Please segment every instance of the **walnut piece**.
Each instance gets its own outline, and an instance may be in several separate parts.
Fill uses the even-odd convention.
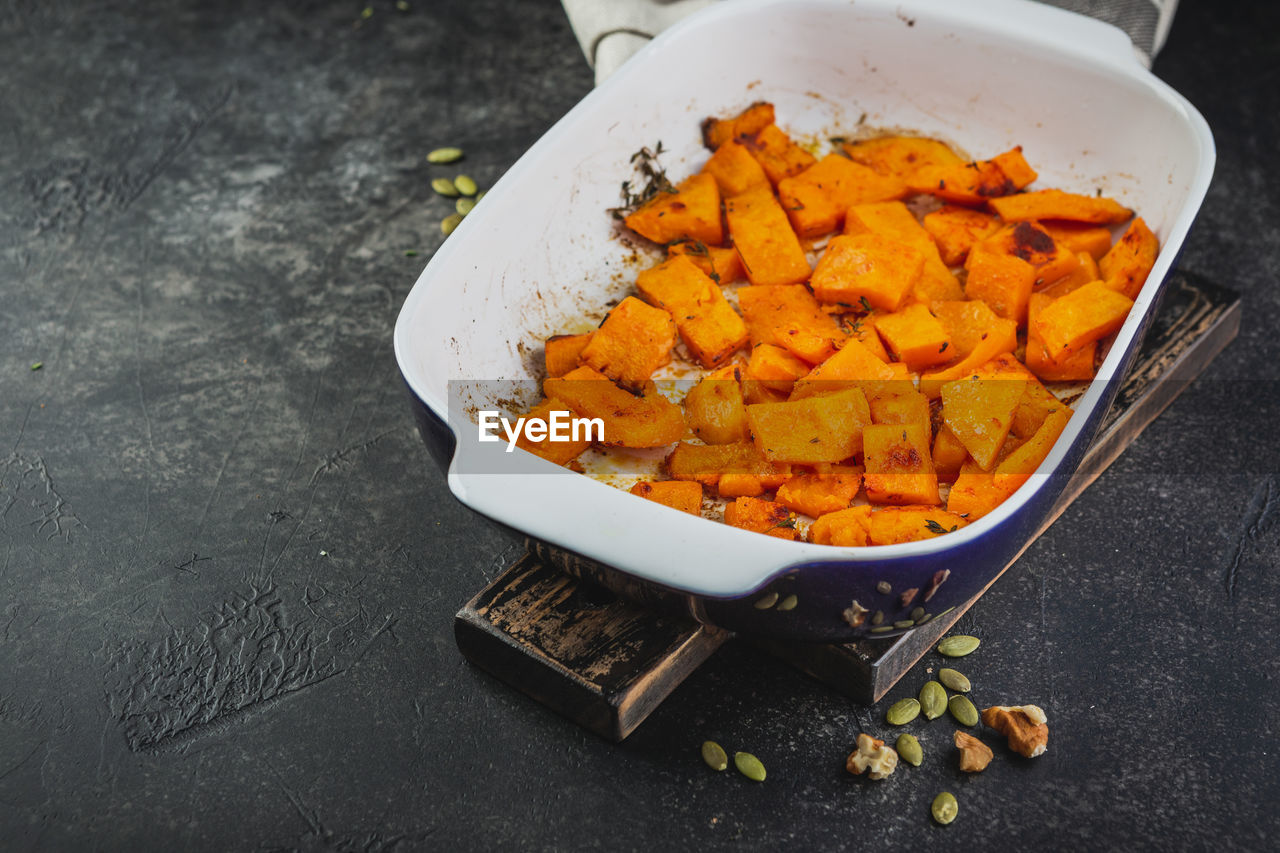
[[[851,774],[860,775],[869,770],[869,779],[880,780],[892,775],[898,763],[898,754],[893,748],[886,746],[883,740],[875,739],[864,733],[860,733],[857,738],[856,749],[847,757],[846,768]]]
[[[856,628],[861,626],[865,620],[869,609],[862,606],[857,600],[853,600],[851,606],[843,611],[842,615],[844,619],[851,627]]]
[[[954,744],[960,751],[960,771],[973,773],[980,772],[985,769],[994,757],[993,751],[979,739],[958,729],[954,734]]]
[[[1011,749],[1019,754],[1029,758],[1038,756],[1046,752],[1048,735],[1047,717],[1042,709],[1034,705],[1021,706],[994,706],[984,710],[981,715],[982,723],[1006,736]]]

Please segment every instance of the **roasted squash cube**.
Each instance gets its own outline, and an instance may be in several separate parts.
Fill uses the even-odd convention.
[[[1022,156],[1020,146],[990,160],[921,169],[907,180],[911,192],[930,194],[944,200],[963,204],[980,205],[990,198],[1007,195],[1021,189],[1033,181],[1037,176]]]
[[[811,270],[800,242],[792,230],[785,213],[768,188],[759,187],[726,200],[725,213],[731,236],[741,258],[748,280],[754,285],[782,285],[799,283],[809,278]]]
[[[851,339],[836,353],[796,382],[791,394],[791,399],[798,400],[813,396],[860,387],[865,393],[874,393],[885,383],[898,379],[898,374],[868,348],[856,340]]]
[[[668,256],[684,255],[689,258],[701,271],[718,284],[722,286],[744,279],[745,274],[736,248],[711,246],[696,241],[684,241],[668,245]]]
[[[771,344],[760,344],[752,349],[746,372],[750,378],[773,390],[790,395],[796,380],[808,374],[812,368],[807,362],[794,356],[787,350]]]
[[[891,545],[934,538],[966,526],[968,522],[964,518],[935,506],[902,506],[877,509],[870,514],[868,526],[868,545]]]
[[[1020,193],[991,199],[989,205],[1005,222],[1048,219],[1067,220],[1098,225],[1116,225],[1129,220],[1134,212],[1107,197],[1074,194],[1055,189],[1046,189],[1038,191]]]
[[[766,287],[750,286],[739,288],[737,292],[740,307],[753,345],[772,344],[784,347],[793,354],[813,364],[826,360],[836,351],[846,337],[830,314],[824,312],[808,288],[785,285]]]
[[[940,482],[954,482],[958,476],[962,466],[969,457],[967,450],[951,430],[943,423],[939,428],[933,444],[932,457],[936,473]]]
[[[1054,297],[1036,292],[1030,299],[1025,361],[1027,367],[1043,381],[1076,381],[1092,379],[1095,374],[1095,361],[1098,343],[1094,341],[1057,359],[1053,358],[1049,353],[1036,329],[1036,321],[1042,309],[1052,303]]]
[[[938,140],[919,137],[886,136],[876,138],[843,143],[842,150],[853,160],[869,167],[882,174],[905,180],[912,178],[921,170],[953,167],[962,165],[964,161],[944,143]]]
[[[738,375],[741,368],[735,365],[723,368],[703,378],[689,390],[683,401],[686,423],[695,435],[708,444],[722,444],[749,440],[743,392]]]
[[[649,384],[638,396],[617,386],[604,375],[587,366],[582,366],[561,377],[546,379],[543,384],[545,396],[565,403],[576,415],[592,419],[599,418],[603,425],[603,445],[641,448],[666,446],[683,438],[686,428],[680,408],[663,397]]]
[[[1051,302],[1040,310],[1035,323],[1035,330],[1045,347],[1049,357],[1058,361],[1119,329],[1124,322],[1133,303],[1128,297],[1099,281],[1084,286]]]
[[[733,474],[748,475],[758,479],[763,488],[777,488],[791,477],[790,465],[772,463],[765,459],[752,441],[739,442],[716,445],[701,445],[684,442],[679,443],[666,460],[667,471],[675,479],[696,481],[715,488],[725,475]]]
[[[648,302],[669,312],[690,353],[705,367],[711,368],[722,364],[747,343],[748,336],[745,323],[729,304],[719,286],[706,275],[686,255],[678,255],[655,267],[642,271],[637,278],[636,288]]]
[[[983,470],[991,469],[1011,428],[1014,412],[1025,390],[1026,380],[1022,375],[1010,372],[982,371],[976,375],[943,384],[941,388],[943,420]]]
[[[864,463],[865,468],[864,481],[868,500],[874,504],[889,504],[902,505],[939,503],[938,479],[931,458],[929,428],[927,424],[910,423],[866,426],[863,431]]]
[[[774,124],[769,124],[750,137],[740,137],[740,141],[748,151],[760,164],[772,184],[776,186],[780,181],[804,171],[816,162],[816,158],[796,143],[783,131]]]
[[[814,518],[846,508],[858,493],[862,480],[862,470],[855,466],[833,466],[827,471],[796,475],[777,489],[776,500],[794,511]]]
[[[636,388],[648,380],[656,369],[669,363],[677,329],[666,311],[652,307],[634,297],[627,297],[612,310],[581,352],[580,359],[582,363],[630,388]]]
[[[1086,252],[1096,261],[1105,255],[1112,245],[1112,238],[1110,228],[1077,222],[1055,221],[1040,221],[1040,227],[1057,243],[1065,246],[1074,253]]]
[[[846,212],[851,206],[871,202],[902,198],[907,192],[905,183],[898,179],[882,175],[867,167],[837,154],[829,154],[801,173],[778,182],[779,198],[797,234],[805,238],[817,237],[835,231],[844,221]]]
[[[1014,256],[1031,264],[1036,270],[1035,284],[1039,285],[1053,282],[1071,273],[1079,264],[1076,253],[1064,245],[1058,245],[1037,221],[1019,222],[1003,227],[983,241],[982,247]]]
[[[850,459],[862,450],[862,430],[871,422],[868,404],[862,391],[856,388],[827,395],[786,402],[747,405],[747,415],[751,433],[757,447],[766,459],[776,462],[811,464]]]
[[[704,174],[695,174],[677,185],[675,193],[661,192],[625,218],[625,224],[635,232],[657,243],[667,243],[678,240],[693,240],[712,245],[719,245],[724,238],[720,209],[720,193],[714,178]]]
[[[831,239],[812,276],[811,283],[816,297],[820,302],[841,303],[852,307],[860,304],[888,311],[897,311],[920,277],[925,257],[918,249],[894,239],[872,234],[863,234],[855,236],[838,236]]]
[[[843,233],[850,236],[867,233],[881,235],[910,245],[920,251],[924,259],[920,277],[913,288],[910,298],[928,304],[934,300],[964,299],[963,290],[957,278],[942,261],[936,243],[907,207],[901,201],[887,201],[876,203],[859,204],[849,209]]]
[[[579,366],[582,350],[588,345],[593,333],[586,333],[577,335],[556,335],[546,339],[544,357],[547,376],[554,377],[561,376]]]
[[[1036,268],[1026,261],[1013,255],[988,248],[984,242],[971,249],[967,262],[968,275],[964,289],[968,298],[985,302],[996,314],[1020,325],[1026,322],[1026,308],[1037,277]]]
[[[691,481],[641,481],[631,488],[630,493],[667,506],[696,516],[700,515],[703,497],[703,489],[699,483]]]
[[[591,441],[580,436],[576,441],[571,435],[569,440],[552,440],[549,430],[543,433],[546,437],[539,440],[531,440],[525,430],[521,429],[516,446],[556,464],[564,465],[576,458],[591,445]],[[571,413],[571,408],[560,401],[551,399],[544,399],[524,416],[526,421],[539,421],[549,426],[553,412]]]
[[[827,513],[819,516],[811,526],[809,533],[812,543],[842,547],[860,547],[869,544],[868,539],[872,509],[868,504]]]
[[[734,140],[730,140],[721,145],[703,167],[702,172],[713,177],[723,198],[737,195],[759,186],[769,186],[769,179],[760,164],[745,146]]]
[[[1097,262],[1106,285],[1132,300],[1136,299],[1154,264],[1159,250],[1158,240],[1143,221],[1140,217],[1134,220],[1113,247]]]
[[[796,526],[796,516],[781,503],[750,497],[738,497],[724,508],[724,521],[732,526],[788,540],[796,540],[799,535]]]
[[[750,105],[740,113],[730,118],[709,117],[703,120],[701,128],[703,141],[708,149],[717,150],[725,143],[743,136],[752,136],[765,127],[773,124],[775,120],[775,112],[773,104],[761,100]]]
[[[875,322],[876,328],[887,347],[897,360],[906,364],[911,371],[918,372],[927,368],[952,361],[952,354],[948,352],[951,345],[950,338],[942,324],[923,304],[914,303],[897,312],[878,316]]]
[[[1075,253],[1080,264],[1071,273],[1044,287],[1036,292],[1052,299],[1065,295],[1087,284],[1102,279],[1097,265],[1092,256],[1083,251]]]
[[[944,205],[943,207],[926,215],[921,224],[934,240],[944,263],[950,266],[963,265],[972,246],[989,236],[999,227],[998,220],[990,213],[954,205]]]

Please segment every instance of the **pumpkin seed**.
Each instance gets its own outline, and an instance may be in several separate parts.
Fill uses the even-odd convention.
[[[701,754],[705,763],[714,770],[718,771],[722,771],[726,769],[728,765],[728,760],[727,755],[723,748],[717,743],[711,740],[703,741],[701,748]]]
[[[876,586],[877,591],[882,594],[887,595],[892,592],[892,586],[886,581],[879,581]]]
[[[436,193],[446,197],[457,197],[460,193],[451,179],[441,177],[433,179],[431,183],[431,187]]]
[[[744,752],[734,752],[734,763],[737,770],[749,779],[758,782],[763,782],[766,777],[766,771],[762,762],[752,754]]]
[[[456,189],[464,196],[474,196],[478,189],[476,182],[469,176],[463,174],[455,177],[453,183]]]
[[[883,611],[876,611],[871,620],[871,623],[874,627],[882,624],[884,620],[884,615]]]
[[[919,702],[925,717],[929,720],[936,719],[946,712],[947,706],[947,697],[945,689],[936,681],[929,680],[923,685],[919,694]]]
[[[458,214],[465,216],[470,213],[475,206],[475,200],[471,198],[458,198],[455,204],[455,209]]]
[[[754,603],[755,609],[764,610],[771,608],[778,602],[778,593],[770,591]]]
[[[893,626],[889,625],[884,625],[870,629],[870,633],[876,634],[881,633],[887,632],[893,630]]]
[[[902,733],[897,739],[895,746],[896,751],[903,760],[914,766],[918,767],[922,763],[923,755],[921,745],[916,737],[908,733]]]
[[[931,805],[932,818],[940,825],[948,825],[955,819],[958,813],[958,802],[953,794],[944,791],[936,796]]]
[[[969,679],[955,669],[943,668],[938,671],[938,679],[947,687],[954,691],[962,693],[968,693],[971,689],[971,684]]]
[[[909,697],[898,701],[891,706],[886,713],[886,723],[897,726],[904,725],[917,717],[921,710],[921,703],[914,698]]]
[[[910,613],[910,618],[917,621],[923,617],[925,613],[924,608],[920,606],[916,606]]]
[[[450,235],[457,227],[461,222],[463,217],[459,213],[454,213],[444,218],[441,222],[440,228],[442,233],[446,236]]]
[[[948,657],[962,657],[968,655],[978,648],[980,641],[977,637],[965,635],[953,635],[945,638],[938,644],[937,651],[941,654]]]
[[[792,610],[798,605],[798,597],[794,594],[790,594],[781,600],[777,606],[777,610],[785,612]]]
[[[924,613],[921,617],[916,620],[917,626],[925,624],[933,618],[932,614]]]
[[[475,197],[477,202],[484,198],[487,192],[488,191],[480,191]]]
[[[893,627],[896,629],[902,629],[914,627],[914,620],[908,619],[906,620],[900,620],[893,623]]]
[[[949,699],[947,707],[953,717],[964,726],[976,726],[979,719],[978,711],[972,702],[964,695],[956,694]]]
[[[463,152],[460,148],[452,147],[441,147],[430,152],[425,156],[429,162],[437,164],[445,164],[455,162],[463,157]]]

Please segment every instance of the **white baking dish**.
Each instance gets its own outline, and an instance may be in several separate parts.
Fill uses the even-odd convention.
[[[794,633],[819,637],[840,634],[839,610],[881,576],[919,579],[944,566],[952,569],[951,599],[981,589],[1028,538],[1087,445],[1137,347],[1156,298],[1210,183],[1214,160],[1213,140],[1204,119],[1188,102],[1140,65],[1125,34],[1107,24],[1036,3],[1017,0],[858,0],[745,0],[717,5],[666,31],[566,115],[511,168],[429,262],[403,306],[394,332],[397,361],[417,407],[450,425],[458,444],[447,476],[453,493],[470,507],[544,541],[655,584],[714,600],[748,595],[781,576],[821,570],[809,592],[827,602],[819,621]],[[702,117],[729,114],[758,99],[775,103],[779,124],[799,138],[821,139],[865,125],[906,128],[948,140],[975,156],[991,156],[1020,143],[1044,185],[1091,193],[1097,187],[1142,214],[1163,245],[1154,269],[1091,388],[1040,473],[993,513],[957,533],[924,542],[857,550],[781,541],[678,513],[523,453],[503,454],[502,444],[480,444],[464,408],[494,404],[492,385],[456,385],[451,415],[450,380],[514,380],[538,377],[540,340],[578,324],[627,292],[639,267],[605,209],[616,206],[633,151],[662,140],[668,173],[679,178],[696,170],[708,155],[698,136]]]

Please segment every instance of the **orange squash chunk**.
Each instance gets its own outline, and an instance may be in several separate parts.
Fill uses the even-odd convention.
[[[823,361],[833,354],[846,337],[830,314],[825,313],[807,287],[785,286],[748,286],[737,289],[739,305],[745,320],[752,345],[773,344],[784,347],[797,356],[813,364]]]
[[[794,476],[776,490],[776,500],[796,512],[816,518],[848,507],[860,488],[862,480],[862,470],[855,466],[832,466],[831,470]]]
[[[708,444],[723,444],[749,440],[743,391],[737,375],[740,369],[736,364],[708,374],[689,390],[683,401],[686,422],[692,433]]]
[[[1159,249],[1158,240],[1146,225],[1141,217],[1134,219],[1119,241],[1097,262],[1106,285],[1132,300],[1136,298],[1154,265]]]
[[[935,506],[903,506],[878,509],[870,513],[868,527],[868,545],[889,545],[930,539],[966,526],[968,522],[964,518]]]
[[[582,350],[588,345],[593,333],[587,333],[576,335],[556,335],[546,339],[544,358],[547,375],[553,377],[561,376],[570,371],[579,365]]]
[[[929,426],[919,423],[870,425],[863,429],[864,483],[868,499],[871,503],[904,505],[940,503],[938,479],[931,459]]]
[[[928,397],[916,390],[912,381],[903,379],[885,383],[867,396],[873,423],[880,424],[892,424],[921,423],[931,432],[931,409]]]
[[[978,338],[969,354],[955,364],[935,372],[922,374],[919,383],[919,389],[931,398],[935,398],[939,396],[943,384],[970,375],[987,363],[1003,354],[1010,353],[1017,347],[1017,324],[1012,320],[997,317],[993,325]]]
[[[705,274],[719,285],[726,285],[743,279],[745,275],[740,258],[736,249],[732,247],[707,246],[703,242],[686,241],[668,245],[668,257],[682,255],[687,257]]]
[[[716,246],[723,242],[724,236],[720,212],[720,194],[715,181],[710,175],[696,174],[676,185],[677,193],[661,192],[625,218],[625,224],[635,232],[657,243],[667,243],[678,240],[693,240]]]
[[[996,485],[994,473],[985,471],[973,460],[969,459],[963,465],[949,492],[946,506],[948,511],[964,517],[971,522],[980,518],[989,513],[1008,497],[1003,488]]]
[[[865,166],[834,153],[829,154],[801,173],[778,182],[779,198],[797,234],[807,239],[833,232],[841,225],[850,206],[871,202],[902,198],[907,192],[905,183],[895,178],[884,176]]]
[[[940,427],[934,440],[932,451],[932,457],[936,473],[940,482],[954,482],[959,474],[961,467],[969,457],[967,450],[951,430],[944,423]]]
[[[1026,220],[1055,219],[1102,225],[1113,225],[1123,223],[1132,217],[1134,212],[1110,198],[1069,193],[1056,189],[1038,190],[990,199],[989,205],[1006,222]]]
[[[967,296],[971,299],[984,301],[997,315],[1020,325],[1025,322],[1027,305],[1037,277],[1036,269],[1028,262],[1013,255],[989,248],[985,242],[974,247],[967,260],[968,275],[964,289]]]
[[[1025,390],[1014,413],[1010,434],[1021,439],[1028,439],[1038,431],[1050,413],[1065,406],[1029,371],[1025,371],[1027,382]]]
[[[911,294],[913,298],[926,304],[939,299],[963,299],[964,295],[960,283],[943,262],[934,240],[905,205],[899,201],[882,202],[856,205],[849,210],[845,224],[844,233],[850,236],[863,233],[877,234],[903,242],[919,250],[925,259],[921,274]]]
[[[796,516],[781,503],[750,497],[737,497],[733,503],[725,506],[724,513],[724,521],[731,526],[788,540],[796,540],[799,536],[796,526]]]
[[[932,312],[944,329],[951,344],[946,353],[953,359],[963,359],[972,353],[992,332],[1002,320],[983,300],[974,299],[961,301],[941,301],[931,304]],[[989,360],[994,354],[984,359],[982,364]]]
[[[629,387],[635,388],[647,381],[655,370],[669,362],[675,341],[675,326],[667,312],[650,306],[635,297],[628,297],[612,309],[580,354],[582,363]]]
[[[604,375],[587,366],[582,366],[559,378],[548,378],[543,385],[546,396],[563,402],[577,415],[588,418],[600,418],[604,426],[602,443],[608,445],[641,448],[666,446],[680,440],[686,429],[681,409],[661,396],[650,384],[639,397],[617,386]]]
[[[641,481],[631,488],[630,493],[696,516],[700,515],[703,496],[702,486],[698,482],[688,481]]]
[[[923,304],[914,303],[897,312],[876,317],[876,328],[890,352],[913,372],[918,372],[930,367],[952,361],[952,354],[948,352],[951,342],[945,328]]]
[[[536,441],[530,440],[522,429],[515,445],[558,465],[563,465],[576,458],[590,446],[591,442],[587,440],[552,441],[549,437]],[[560,401],[552,399],[544,399],[524,416],[526,421],[535,420],[549,424],[552,411],[571,413],[570,407]]]
[[[804,171],[816,162],[816,158],[803,148],[798,145],[783,131],[774,124],[770,124],[761,129],[753,136],[740,138],[742,143],[761,166],[772,184],[776,186],[780,181]]]
[[[1051,283],[1069,274],[1080,264],[1076,254],[1065,246],[1060,246],[1035,222],[1020,222],[1004,227],[982,242],[983,248],[1003,252],[1030,263],[1036,269],[1036,284]]]
[[[918,249],[894,239],[872,234],[862,234],[855,236],[838,236],[831,239],[812,276],[811,283],[816,297],[820,302],[837,303],[855,306],[865,301],[867,307],[893,311],[900,307],[919,279],[925,258]]]
[[[726,361],[748,341],[746,324],[729,304],[719,286],[701,271],[687,256],[678,255],[655,267],[643,271],[637,276],[636,288],[648,302],[669,312],[690,353],[705,367],[715,367]]]
[[[1025,361],[1027,367],[1043,381],[1075,381],[1092,379],[1095,373],[1096,341],[1090,342],[1079,349],[1056,360],[1051,357],[1035,327],[1036,320],[1041,310],[1053,301],[1052,295],[1033,294],[1030,299]]]
[[[745,193],[729,198],[724,205],[731,236],[741,258],[748,280],[754,285],[783,285],[801,282],[809,278],[811,271],[803,249],[791,228],[785,213],[768,188],[758,187]]]
[[[1048,356],[1060,361],[1065,357],[1114,332],[1120,328],[1133,304],[1131,299],[1098,280],[1053,301],[1041,309],[1035,321],[1035,331],[1044,345]]]
[[[868,539],[872,509],[868,504],[830,512],[819,516],[811,526],[809,532],[812,543],[844,547],[861,547],[869,544]]]
[[[1021,374],[989,365],[975,375],[943,384],[941,388],[943,421],[983,470],[990,470],[1011,428],[1014,412],[1025,390],[1026,380]]]
[[[881,174],[908,180],[924,169],[948,168],[961,165],[965,162],[944,143],[938,140],[918,137],[889,136],[844,143],[841,148],[852,159],[875,170]]]
[[[1056,243],[1064,245],[1074,253],[1086,252],[1095,260],[1100,259],[1111,248],[1112,240],[1110,228],[1077,222],[1042,220],[1039,225]]]
[[[794,401],[748,405],[747,414],[750,430],[757,447],[767,460],[777,462],[810,464],[845,461],[861,451],[863,428],[871,422],[868,404],[862,391],[856,388],[836,393]]]
[[[722,197],[737,195],[758,186],[770,185],[768,177],[759,163],[745,146],[734,140],[729,140],[717,148],[713,155],[702,168],[702,172],[712,176],[718,187]]]
[[[725,475],[746,475],[757,479],[763,488],[777,488],[791,477],[790,465],[772,463],[765,459],[752,441],[745,441],[715,445],[702,445],[680,442],[666,460],[667,471],[674,479],[696,481],[715,488]]]
[[[948,496],[947,508],[949,512],[962,514],[971,522],[988,514],[1014,493],[1034,472],[1045,459],[1071,416],[1070,410],[1063,406],[1050,413],[1039,430],[1028,440],[1008,455],[992,473],[985,472],[972,460],[966,462]]]
[[[761,344],[752,348],[746,371],[750,378],[773,390],[789,395],[796,380],[808,374],[811,368],[808,362],[798,358],[785,349],[771,344]]]
[[[944,205],[943,207],[926,215],[923,219],[922,226],[935,241],[942,261],[949,266],[958,266],[964,263],[972,246],[988,236],[998,228],[998,220],[989,213],[955,205]]]
[[[1076,252],[1079,265],[1074,271],[1039,290],[1040,294],[1054,298],[1065,295],[1087,284],[1100,279],[1101,275],[1097,264],[1087,252]]]
[[[711,150],[717,150],[727,142],[742,136],[752,136],[765,127],[773,124],[775,120],[775,112],[773,104],[761,100],[748,106],[744,111],[733,117],[725,119],[709,117],[704,120],[701,127],[704,144]]]
[[[1020,146],[989,160],[922,169],[907,181],[911,191],[933,195],[944,200],[964,204],[978,205],[990,198],[1007,195],[1023,188],[1038,177],[1022,156]]]
[[[827,360],[813,368],[808,374],[797,381],[791,393],[791,399],[796,400],[851,388],[862,388],[865,393],[873,393],[885,383],[897,379],[898,375],[892,367],[881,360],[868,348],[856,340],[849,340],[841,349]]]

